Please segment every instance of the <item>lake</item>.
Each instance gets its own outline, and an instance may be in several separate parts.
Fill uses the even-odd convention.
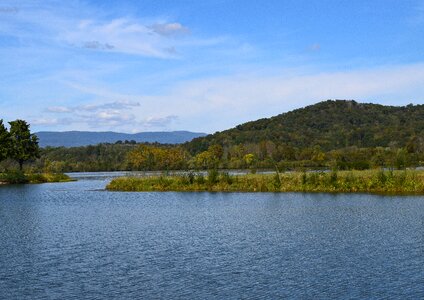
[[[416,299],[424,297],[424,196],[383,196],[359,194],[243,193],[130,193],[108,192],[103,189],[114,173],[72,174],[79,178],[78,182],[0,187],[0,299],[11,299],[248,299],[306,298],[311,299],[346,299],[383,298]]]

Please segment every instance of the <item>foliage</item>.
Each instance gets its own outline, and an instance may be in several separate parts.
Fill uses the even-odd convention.
[[[10,150],[10,157],[14,159],[18,162],[20,171],[21,169],[22,171],[23,163],[31,159],[40,157],[38,143],[38,139],[36,135],[30,133],[29,125],[26,121],[22,120],[17,120],[15,121],[9,122],[10,126],[11,145]]]
[[[7,130],[3,123],[3,120],[0,120],[0,161],[2,161],[9,157],[10,152],[11,142],[10,134]]]
[[[41,150],[41,159],[36,164],[38,168],[46,172],[79,172],[102,171],[107,171],[130,170],[127,159],[127,154],[136,148],[136,145],[128,144],[98,144],[98,145],[67,148],[63,147],[54,148],[48,147]]]
[[[28,183],[29,181],[28,179],[22,171],[9,171],[11,172],[4,173],[0,173],[0,182],[3,182],[11,184],[15,184]]]
[[[11,171],[4,173],[0,173],[0,182],[11,184],[34,183],[60,182],[67,182],[73,180],[69,176],[65,174],[53,173],[30,173],[26,174],[19,170]]]
[[[175,147],[156,147],[148,145],[139,145],[133,150],[128,153],[127,158],[128,163],[132,170],[173,170],[186,169],[187,165],[188,157],[188,153],[182,148],[177,146]]]
[[[31,168],[46,172],[56,172],[136,170],[140,171],[159,170],[167,171],[174,170],[250,169],[253,174],[259,169],[301,170],[361,170],[385,168],[392,169],[405,169],[424,165],[424,105],[399,107],[370,104],[361,104],[354,101],[344,101],[338,100],[323,102],[273,117],[243,124],[235,128],[197,139],[183,145],[137,144],[131,141],[80,147],[66,148],[62,147],[54,148],[48,147],[41,150],[41,158],[30,165]],[[10,161],[6,160],[0,164],[0,169],[7,169],[11,166]],[[275,183],[278,187],[277,177]]]
[[[219,182],[219,173],[216,169],[212,169],[208,171],[208,175],[207,180],[209,185],[213,185]]]
[[[245,145],[250,144],[258,145],[259,158],[270,155],[269,150],[276,151],[277,160],[290,159],[292,147],[304,149],[319,146],[323,151],[327,151],[354,146],[360,148],[397,146],[402,147],[409,143],[409,148],[423,148],[424,130],[424,105],[411,105],[400,107],[358,103],[354,101],[330,100],[272,117],[246,123],[227,130],[203,137],[197,138],[184,145],[193,155],[205,150],[210,146],[217,144],[227,148],[241,144]],[[315,159],[323,158],[318,152]],[[273,147],[268,146],[269,141],[273,143]]]

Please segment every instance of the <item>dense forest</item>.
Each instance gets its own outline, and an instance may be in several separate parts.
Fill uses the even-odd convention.
[[[27,167],[51,172],[94,171],[135,170],[143,171],[152,170],[193,170],[227,168],[232,169],[275,169],[284,170],[329,169],[347,170],[351,169],[390,168],[401,168],[421,166],[424,161],[424,105],[409,105],[404,107],[386,106],[374,104],[362,104],[354,101],[330,100],[270,118],[246,123],[231,129],[196,139],[182,145],[160,144],[138,144],[133,141],[128,141],[71,148],[59,147],[48,147],[41,149],[41,157]],[[14,163],[10,160],[2,163],[1,167],[5,168]]]
[[[264,141],[271,142],[277,145],[285,145],[298,148],[303,148],[319,146],[322,150],[326,151],[355,146],[359,148],[382,147],[404,147],[413,137],[424,138],[424,105],[392,106],[386,106],[375,104],[366,104],[343,100],[329,100],[306,107],[272,117],[246,123],[227,130],[193,140],[186,145],[187,149],[193,154],[206,150],[210,145],[217,144],[227,147],[242,144],[258,144]]]

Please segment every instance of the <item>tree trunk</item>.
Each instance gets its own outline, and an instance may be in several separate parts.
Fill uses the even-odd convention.
[[[18,161],[19,165],[19,170],[22,171],[23,169],[23,161],[21,160]]]

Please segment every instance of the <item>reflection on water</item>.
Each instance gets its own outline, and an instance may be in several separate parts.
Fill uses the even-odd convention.
[[[418,299],[424,296],[424,197],[359,195],[244,193],[113,193],[102,190],[112,177],[126,174],[106,173],[81,173],[72,175],[80,181],[67,183],[0,187],[0,299],[51,299],[212,298],[319,298],[324,299],[347,298],[405,298]]]

